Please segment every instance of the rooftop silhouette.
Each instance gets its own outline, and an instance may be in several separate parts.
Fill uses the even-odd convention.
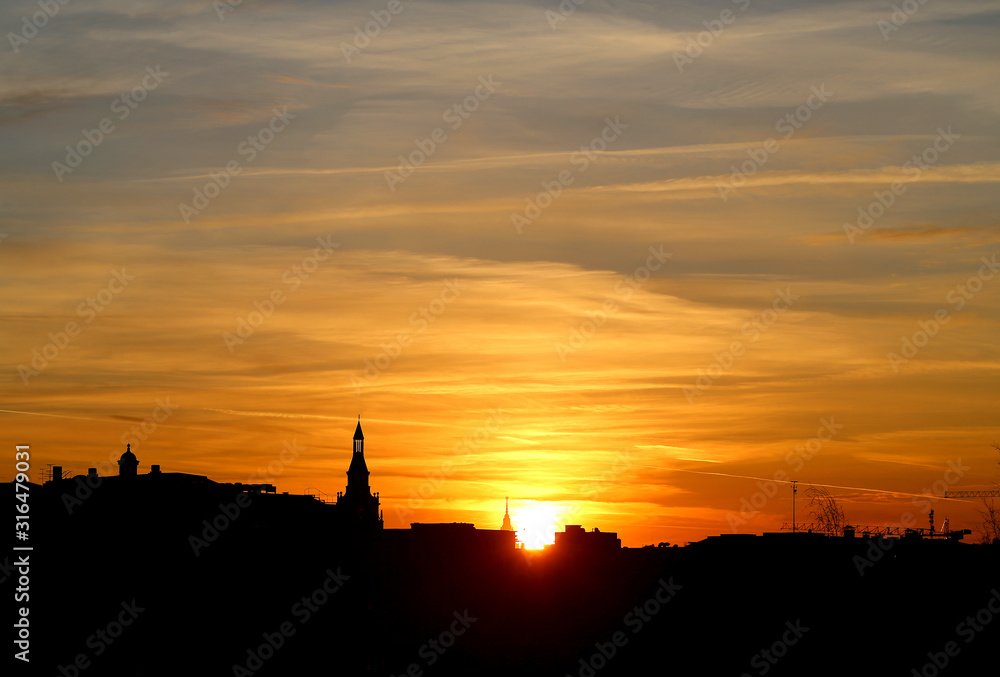
[[[670,673],[696,663],[698,674],[765,674],[815,674],[819,664],[831,674],[910,674],[950,641],[963,642],[955,627],[995,601],[1000,618],[1000,545],[962,544],[961,534],[938,538],[917,530],[879,534],[851,529],[836,537],[807,531],[717,536],[683,547],[623,548],[616,533],[569,524],[543,552],[517,549],[507,501],[501,529],[480,529],[471,523],[414,523],[404,529],[384,529],[378,492],[372,493],[360,418],[352,442],[345,489],[330,503],[314,496],[279,493],[271,483],[221,483],[199,475],[163,471],[155,464],[144,474],[130,446],[122,453],[117,476],[79,475],[67,479],[56,465],[49,482],[31,487],[36,532],[34,580],[45,588],[32,605],[38,662],[52,674],[87,674],[79,665],[86,661],[92,675],[293,674],[324,672],[352,675],[486,674],[635,675],[656,667]],[[995,658],[992,638],[962,643],[960,655],[949,657],[948,674],[977,674]],[[110,627],[121,634],[98,652],[94,633]],[[129,609],[129,626],[114,627]]]

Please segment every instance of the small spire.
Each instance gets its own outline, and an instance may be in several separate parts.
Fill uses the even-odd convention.
[[[127,452],[130,452],[130,443],[128,443],[127,446]]]
[[[361,427],[360,420],[360,416],[359,416],[357,425],[353,440],[363,440],[364,438]]]

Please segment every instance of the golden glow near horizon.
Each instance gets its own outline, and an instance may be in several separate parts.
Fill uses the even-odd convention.
[[[562,531],[566,523],[565,518],[571,513],[565,506],[556,503],[533,502],[517,507],[511,512],[511,519],[513,527],[516,531],[518,543],[529,549],[541,549],[554,543],[554,535],[556,531]]]
[[[115,461],[130,442],[141,463],[231,482],[266,478],[284,492],[343,491],[357,414],[361,413],[373,491],[380,491],[387,527],[452,521],[499,529],[508,494],[515,528],[539,545],[566,522],[619,533],[625,545],[681,543],[720,533],[773,531],[792,518],[789,480],[832,486],[852,523],[926,525],[929,508],[956,528],[977,528],[976,501],[926,501],[949,487],[987,488],[997,481],[1000,292],[996,185],[1000,179],[996,21],[981,2],[927,3],[899,27],[883,3],[734,5],[734,18],[717,36],[698,36],[720,14],[718,5],[583,5],[573,12],[519,2],[413,3],[358,47],[372,6],[244,3],[219,20],[210,3],[152,1],[99,8],[67,5],[31,39],[3,52],[0,256],[4,289],[2,419],[10,444],[32,444],[33,457],[78,473]],[[38,9],[20,0],[5,10],[9,27]],[[808,503],[799,492],[798,518],[808,521]]]

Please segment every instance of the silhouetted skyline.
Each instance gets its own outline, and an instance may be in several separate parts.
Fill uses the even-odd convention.
[[[408,529],[384,529],[365,457],[365,439],[359,419],[345,463],[346,487],[335,499],[279,492],[273,484],[218,483],[207,477],[162,470],[159,464],[140,474],[136,455],[127,446],[115,475],[101,477],[96,468],[69,478],[55,465],[48,483],[30,485],[31,529],[31,581],[45,592],[30,599],[33,666],[63,675],[172,675],[197,656],[197,670],[241,676],[329,669],[350,675],[505,674],[629,675],[652,662],[680,657],[706,674],[799,674],[820,664],[841,671],[862,664],[873,673],[949,665],[949,674],[978,674],[996,655],[986,633],[1000,610],[996,576],[1000,546],[963,544],[967,531],[920,529],[875,533],[846,527],[842,534],[805,533],[722,534],[682,547],[669,544],[625,549],[616,533],[569,524],[543,552],[518,549],[508,510],[498,529],[479,529],[469,523],[412,523]],[[181,650],[165,651],[165,638],[181,630],[189,637]],[[846,652],[832,650],[860,634],[879,638]],[[927,621],[916,628],[907,621],[915,596]],[[925,590],[927,573],[954,582],[945,590]],[[92,588],[100,580],[100,595],[85,598],[60,592]]]
[[[1000,311],[1000,82],[997,9],[982,0],[684,0],[461,0],[105,2],[10,0],[1,12],[0,286],[2,290],[0,420],[15,449],[0,475],[15,491],[14,537],[0,579],[15,586],[15,643],[47,677],[194,675],[552,676],[884,674],[935,677],[993,672],[1000,599],[1000,427],[997,420]]]

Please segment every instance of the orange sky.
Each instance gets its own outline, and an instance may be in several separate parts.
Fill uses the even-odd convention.
[[[923,502],[946,485],[986,488],[997,481],[1000,290],[996,185],[1000,180],[995,15],[981,2],[929,3],[885,39],[878,25],[892,14],[882,3],[781,3],[745,9],[690,62],[679,57],[728,3],[585,5],[551,25],[558,3],[409,3],[357,53],[342,49],[384,4],[244,3],[220,20],[209,3],[149,1],[98,9],[67,4],[31,41],[0,53],[4,190],[0,200],[0,282],[3,286],[1,420],[9,445],[30,443],[38,466],[50,463],[81,473],[132,446],[141,463],[236,482],[265,471],[282,492],[343,491],[355,420],[361,414],[373,490],[380,490],[387,528],[419,521],[465,521],[497,529],[509,495],[514,522],[576,523],[619,532],[625,545],[692,541],[716,533],[772,531],[791,518],[791,492],[749,478],[785,478],[830,486],[854,524],[897,524],[910,512],[921,527],[931,506],[955,528],[976,528],[975,501]],[[113,126],[74,168],[66,149],[93,138],[105,118]],[[4,12],[10,27],[36,5],[19,1]],[[278,461],[286,443],[301,451],[290,463]]]

